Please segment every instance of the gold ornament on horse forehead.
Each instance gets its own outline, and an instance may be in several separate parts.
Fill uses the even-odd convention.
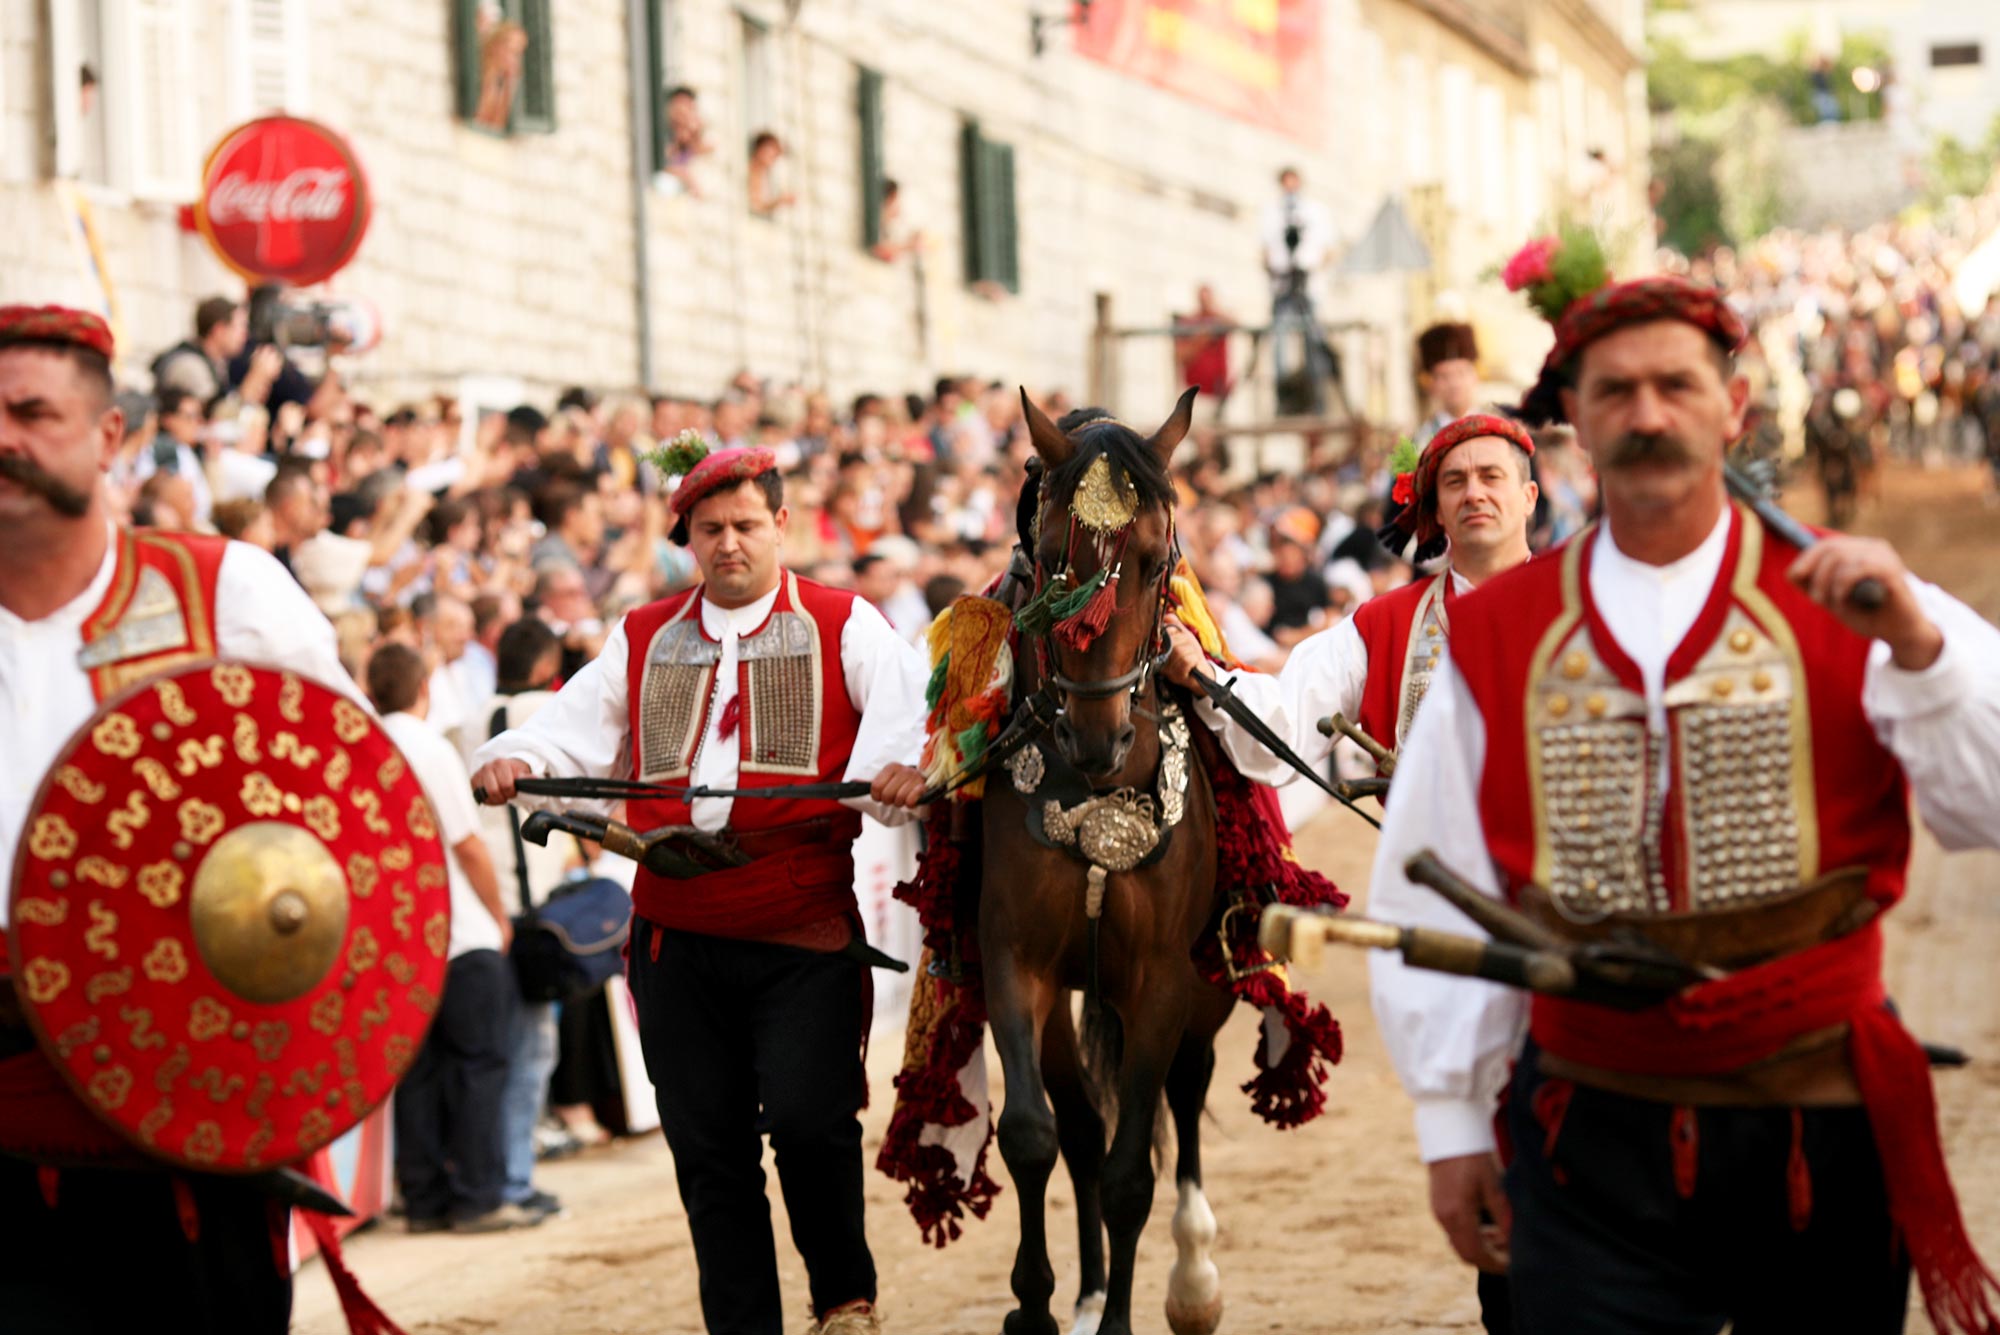
[[[1088,467],[1078,485],[1072,503],[1072,510],[1079,522],[1094,532],[1108,534],[1123,530],[1135,520],[1137,511],[1137,497],[1128,480],[1115,476],[1108,458],[1099,455]]]

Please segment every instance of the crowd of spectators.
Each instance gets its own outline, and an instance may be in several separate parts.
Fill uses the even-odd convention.
[[[1752,384],[1753,446],[1763,453],[1805,457],[1821,477],[1834,521],[1844,524],[1885,456],[1930,461],[1983,457],[2000,466],[2000,306],[1988,298],[2000,276],[2000,261],[1978,249],[2000,228],[2000,195],[1990,194],[1916,221],[1884,223],[1859,232],[1774,230],[1741,250],[1725,248],[1685,265],[1691,276],[1723,286],[1757,335],[1741,363]]]

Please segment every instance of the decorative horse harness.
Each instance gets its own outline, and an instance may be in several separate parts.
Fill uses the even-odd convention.
[[[1082,699],[1106,699],[1130,690],[1134,712],[1164,657],[1168,578],[1180,551],[1169,509],[1169,553],[1153,580],[1154,622],[1133,666],[1115,678],[1081,682],[1062,673],[1055,645],[1085,651],[1110,623],[1138,505],[1129,480],[1115,477],[1109,459],[1101,455],[1088,465],[1071,500],[1063,567],[1052,575],[1035,559],[1035,594],[1016,612],[1015,627],[1035,644],[1037,673],[1047,690]],[[1109,874],[1151,866],[1166,855],[1173,830],[1185,816],[1190,746],[1189,726],[1178,703],[1162,694],[1157,717],[1161,752],[1152,793],[1129,786],[1098,794],[1080,771],[1032,740],[1013,753],[1006,765],[1014,790],[1026,800],[1028,832],[1041,845],[1062,850],[1088,864],[1086,912],[1094,942]],[[1080,539],[1093,545],[1099,568],[1080,583],[1073,574]],[[1038,541],[1051,492],[1045,478],[1031,538]],[[1110,423],[1100,418],[1084,427]]]

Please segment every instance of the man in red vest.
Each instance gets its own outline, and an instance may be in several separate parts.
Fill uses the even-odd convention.
[[[332,628],[280,564],[258,548],[212,536],[114,528],[102,484],[123,439],[123,418],[113,401],[112,335],[98,316],[61,307],[0,307],[0,706],[0,867],[13,868],[23,822],[56,755],[106,698],[161,671],[220,656],[285,667],[363,700],[339,662]],[[11,1333],[177,1328],[280,1333],[290,1324],[289,1211],[241,1178],[155,1169],[74,1166],[94,1157],[82,1148],[105,1133],[80,1102],[31,1101],[28,1094],[56,1081],[15,1002],[11,979],[0,980],[0,1214],[9,1236],[0,1254],[0,1320]],[[33,1110],[74,1107],[74,1119],[52,1125]],[[116,1282],[106,1282],[105,1258],[116,1257]]]
[[[1527,431],[1511,419],[1476,413],[1445,424],[1431,435],[1413,471],[1398,476],[1394,495],[1401,508],[1393,525],[1415,544],[1411,555],[1427,560],[1449,551],[1447,568],[1362,604],[1353,616],[1298,643],[1277,676],[1245,672],[1232,677],[1231,688],[1308,762],[1323,766],[1335,743],[1318,731],[1318,721],[1338,712],[1391,749],[1403,743],[1451,638],[1451,611],[1464,594],[1530,558],[1527,533],[1539,491],[1530,474],[1534,443]],[[1196,713],[1217,735],[1240,772],[1258,782],[1280,787],[1299,776],[1206,699],[1196,698]],[[1166,670],[1169,679],[1185,686],[1191,671],[1212,671],[1196,638],[1176,621],[1167,623],[1173,651]],[[1489,1332],[1509,1332],[1507,1288],[1497,1264],[1481,1267],[1478,1289]]]
[[[1414,971],[1387,957],[1372,958],[1374,1004],[1393,1062],[1413,1098],[1434,1208],[1455,1250],[1472,1264],[1508,1266],[1524,1333],[1901,1331],[1912,1266],[1940,1331],[1990,1330],[1996,1287],[1968,1243],[1942,1157],[1925,1056],[1884,1003],[1877,917],[1901,896],[1909,850],[1908,793],[1946,847],[2000,844],[2000,633],[1957,601],[1911,577],[1886,543],[1833,536],[1802,552],[1726,496],[1723,449],[1741,430],[1747,392],[1732,363],[1746,330],[1715,290],[1660,277],[1573,294],[1535,291],[1558,336],[1528,405],[1572,421],[1600,476],[1605,522],[1455,606],[1452,646],[1401,756],[1375,870],[1370,911],[1384,919],[1469,931],[1468,921],[1404,877],[1404,860],[1423,848],[1570,941],[1633,933],[1717,978],[1636,1012]],[[1490,1110],[1512,1062],[1504,1194]],[[1866,611],[1847,597],[1863,578],[1881,582],[1887,601]],[[1532,267],[1549,283],[1548,242]]]
[[[1389,748],[1401,744],[1451,635],[1451,611],[1462,594],[1528,559],[1527,529],[1538,492],[1529,474],[1534,442],[1518,422],[1476,413],[1449,423],[1434,435],[1412,471],[1397,478],[1396,497],[1403,507],[1395,522],[1426,560],[1449,549],[1448,568],[1363,604],[1352,617],[1299,643],[1277,676],[1243,673],[1233,679],[1232,689],[1307,761],[1323,763],[1334,744],[1318,732],[1318,721],[1339,712]],[[1197,700],[1196,714],[1217,733],[1244,776],[1276,787],[1298,775],[1205,700]],[[1177,622],[1168,623],[1173,649],[1166,671],[1170,680],[1187,686],[1189,672],[1210,670],[1195,636]]]
[[[671,785],[783,788],[872,779],[872,798],[840,803],[817,797],[630,802],[626,822],[641,831],[671,824],[724,833],[749,862],[682,881],[637,871],[629,970],[643,1047],[693,1236],[704,1316],[711,1335],[781,1335],[784,1326],[759,1134],[770,1134],[794,1240],[807,1266],[818,1335],[874,1335],[876,1274],[864,1233],[860,1121],[866,1081],[860,1055],[870,995],[864,968],[842,950],[859,932],[851,847],[864,812],[898,822],[925,785],[919,770],[928,668],[867,602],[781,569],[778,553],[788,517],[772,451],[740,447],[711,453],[688,469],[672,500],[676,538],[696,556],[702,584],[633,612],[608,636],[603,651],[530,720],[479,749],[473,780],[491,802],[508,800],[525,775],[628,777]]]

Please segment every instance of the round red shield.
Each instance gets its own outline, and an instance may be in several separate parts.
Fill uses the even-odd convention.
[[[341,269],[356,254],[371,217],[371,200],[364,171],[344,138],[317,122],[289,116],[270,116],[248,122],[225,135],[208,156],[194,213],[197,227],[223,262],[251,282],[277,281],[297,286],[319,282]]]
[[[326,1144],[379,1104],[414,1058],[444,988],[449,937],[449,886],[434,814],[407,763],[368,713],[344,697],[290,672],[214,662],[161,675],[113,698],[65,744],[26,817],[13,871],[8,942],[16,992],[44,1050],[88,1108],[151,1154],[206,1171],[255,1171],[295,1160]]]

